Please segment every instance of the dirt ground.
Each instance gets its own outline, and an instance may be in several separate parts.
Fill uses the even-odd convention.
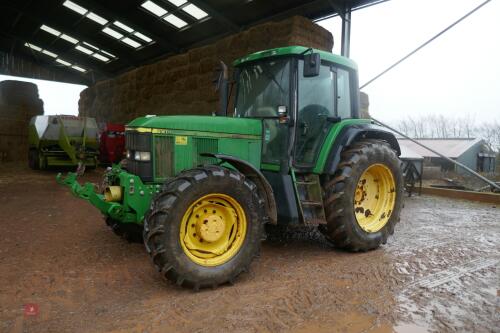
[[[53,172],[32,172],[20,166],[15,172],[4,166],[0,172],[0,332],[326,332],[409,332],[500,332],[500,281],[498,269],[500,258],[500,209],[491,205],[423,196],[406,199],[401,222],[387,245],[368,253],[355,254],[332,250],[316,232],[291,231],[281,240],[271,238],[263,243],[261,255],[251,266],[251,271],[239,277],[235,285],[197,292],[180,288],[161,279],[151,264],[141,244],[130,244],[116,237],[105,225],[100,214],[87,203],[71,196],[67,188],[56,185]],[[24,311],[24,304],[38,305],[38,314],[29,317]],[[87,173],[86,178],[97,180],[99,171]]]

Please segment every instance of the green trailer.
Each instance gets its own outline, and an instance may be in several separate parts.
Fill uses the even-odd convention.
[[[29,129],[29,151],[28,156],[30,169],[45,169],[49,167],[74,166],[85,166],[96,167],[99,147],[98,140],[98,128],[94,118],[83,117],[79,117],[68,115],[47,115],[43,116],[35,116],[30,120]]]
[[[98,191],[93,184],[79,185],[74,173],[63,179],[60,174],[57,181],[70,187],[75,195],[88,201],[100,210],[114,231],[129,238],[141,230],[146,249],[161,275],[178,284],[196,289],[234,281],[239,274],[248,270],[252,259],[258,254],[265,226],[316,226],[335,247],[353,251],[368,251],[386,242],[399,219],[403,187],[399,156],[400,149],[394,135],[366,119],[361,119],[357,70],[356,64],[347,58],[304,47],[294,46],[257,52],[233,62],[235,88],[229,89],[228,69],[222,66],[218,87],[221,93],[221,108],[217,116],[148,116],[135,119],[126,126],[127,159],[119,166],[114,166],[105,173],[105,187]],[[236,91],[234,106],[227,117],[228,91]]]

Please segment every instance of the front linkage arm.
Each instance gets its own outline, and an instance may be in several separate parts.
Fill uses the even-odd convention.
[[[83,186],[78,183],[77,178],[77,173],[70,173],[63,179],[60,172],[56,177],[56,179],[59,184],[69,187],[73,195],[87,201],[100,210],[102,214],[118,221],[127,222],[136,222],[136,214],[130,212],[126,212],[122,204],[115,202],[109,202],[105,201],[104,195],[96,193],[94,184],[87,182]]]

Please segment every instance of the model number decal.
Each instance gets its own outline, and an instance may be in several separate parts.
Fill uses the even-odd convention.
[[[187,145],[188,137],[186,136],[175,136],[175,144],[178,145]]]

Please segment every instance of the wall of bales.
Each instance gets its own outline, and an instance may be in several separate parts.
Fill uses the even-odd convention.
[[[0,82],[0,162],[22,161],[27,159],[28,151],[28,127],[30,119],[36,115],[43,115],[43,101],[39,98],[37,85],[32,83],[8,80]]]
[[[329,51],[333,48],[333,38],[330,32],[303,17],[296,16],[279,22],[268,22],[222,39],[210,45],[192,49],[186,53],[173,56],[152,64],[143,66],[123,74],[113,79],[102,81],[82,91],[79,103],[79,112],[81,116],[96,117],[98,122],[110,122],[125,123],[139,116],[150,114],[161,115],[184,114],[211,114],[217,110],[218,98],[212,83],[214,70],[220,60],[224,61],[228,66],[236,59],[250,53],[265,49],[293,45],[303,45]]]

